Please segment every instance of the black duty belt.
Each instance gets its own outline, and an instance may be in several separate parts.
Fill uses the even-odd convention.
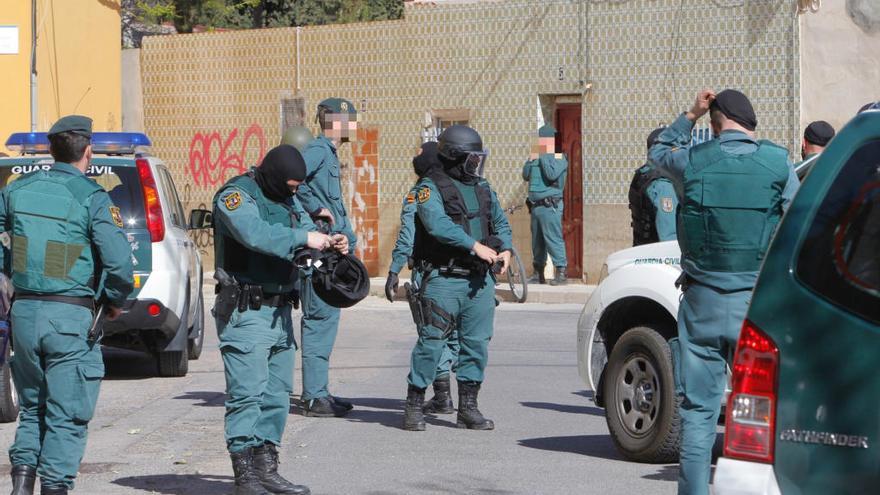
[[[548,197],[532,201],[534,200],[527,199],[527,206],[529,206],[529,210],[534,207],[537,206],[551,207],[555,208],[562,201],[562,197]]]
[[[268,295],[264,294],[262,301],[263,305],[271,307],[280,307],[290,303],[290,299],[287,294],[276,294]]]
[[[94,310],[95,303],[93,297],[83,296],[79,297],[75,296],[51,295],[33,294],[15,294],[15,300],[33,300],[53,302],[57,302],[75,305],[87,308],[87,309]]]

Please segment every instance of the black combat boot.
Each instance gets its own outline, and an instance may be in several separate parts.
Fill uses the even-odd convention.
[[[263,487],[254,469],[253,448],[248,448],[242,451],[234,453],[230,453],[234,474],[234,488],[233,495],[271,495],[271,492],[266,491]]]
[[[303,415],[309,417],[317,417],[321,418],[336,417],[344,417],[350,410],[331,399],[331,395],[319,398],[303,401]]]
[[[565,267],[556,267],[554,279],[549,282],[549,285],[554,286],[558,286],[567,285],[567,279],[565,273]]]
[[[451,414],[455,411],[450,392],[450,377],[447,375],[435,380],[432,385],[434,392],[434,397],[425,403],[422,410],[426,414]]]
[[[425,389],[421,389],[409,384],[406,402],[403,429],[410,431],[425,431],[425,420],[423,410]]]
[[[11,472],[12,483],[13,487],[11,495],[33,495],[36,476],[36,468],[28,465],[16,465],[12,467]]]
[[[534,271],[533,275],[526,281],[530,284],[546,284],[546,280],[544,274],[544,266],[533,265]]]
[[[41,495],[68,495],[68,487],[48,487],[41,484]]]
[[[329,395],[328,398],[337,405],[341,407],[347,411],[353,410],[354,406],[350,401],[331,395]]]
[[[478,430],[490,430],[494,429],[494,421],[486,419],[478,409],[477,398],[480,387],[480,383],[476,382],[466,382],[458,381],[459,399],[459,405],[457,419],[457,427]]]
[[[274,494],[310,495],[310,491],[308,487],[294,484],[282,477],[277,471],[278,470],[279,456],[275,445],[267,442],[264,446],[253,448],[253,467],[260,482],[265,489]]]

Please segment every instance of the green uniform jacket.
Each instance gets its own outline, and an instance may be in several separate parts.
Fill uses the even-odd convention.
[[[333,214],[335,223],[332,227],[332,231],[342,233],[348,237],[350,249],[354,251],[357,241],[347,214],[342,195],[340,179],[340,166],[336,149],[332,142],[321,134],[309,143],[303,153],[307,168],[307,178],[298,188],[297,197],[306,211],[313,216],[322,208],[326,208]]]
[[[525,163],[522,174],[524,180],[529,182],[529,200],[536,201],[548,197],[562,197],[568,165],[567,159],[561,154],[544,153],[540,155],[538,159],[530,160]]]

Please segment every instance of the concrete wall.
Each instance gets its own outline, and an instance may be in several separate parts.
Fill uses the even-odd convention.
[[[124,49],[121,53],[121,126],[123,131],[132,132],[144,132],[143,90],[141,80],[140,57],[140,49]]]
[[[880,100],[880,3],[870,0],[824,1],[819,12],[800,15],[801,35],[801,71],[802,77],[801,130],[810,122],[817,120],[826,120],[838,130],[867,102]]]
[[[29,2],[17,1],[6,3],[0,11],[0,26],[18,26],[19,37],[18,42],[18,54],[0,54],[0,73],[3,79],[2,88],[3,96],[0,100],[0,156],[8,151],[3,145],[10,134],[14,132],[30,130],[30,57],[31,29],[30,6]]]

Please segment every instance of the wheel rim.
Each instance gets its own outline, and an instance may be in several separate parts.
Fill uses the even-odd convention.
[[[510,287],[514,295],[517,299],[521,299],[523,295],[523,287],[524,279],[521,273],[512,266],[508,268],[507,275]]]
[[[645,356],[638,354],[633,354],[626,359],[617,379],[616,387],[617,397],[617,411],[620,421],[627,433],[634,437],[643,437],[649,434],[657,418],[660,405],[660,386],[658,374],[651,360]]]
[[[17,411],[19,405],[18,402],[18,396],[12,373],[10,367],[9,378],[9,389],[11,392],[11,398],[13,406]],[[14,351],[10,350],[7,359],[7,365],[8,367],[11,358],[14,354]]]

